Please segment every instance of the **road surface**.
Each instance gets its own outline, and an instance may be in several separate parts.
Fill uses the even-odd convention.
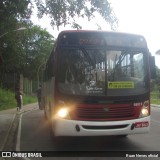
[[[19,123],[17,135],[16,150],[19,151],[32,151],[36,152],[41,151],[72,151],[73,154],[79,151],[88,151],[94,155],[97,151],[110,152],[114,154],[120,153],[124,151],[130,154],[130,151],[135,151],[135,154],[141,151],[148,151],[152,153],[151,151],[159,151],[158,153],[160,154],[160,108],[152,107],[151,118],[151,129],[149,134],[130,135],[126,138],[120,138],[115,136],[103,137],[83,137],[69,138],[69,141],[65,140],[64,143],[60,143],[59,145],[55,144],[53,140],[51,139],[49,129],[49,125],[47,120],[45,120],[43,111],[38,109],[25,112],[19,115]],[[60,160],[65,159],[75,159],[79,160],[79,157],[59,157]],[[90,158],[81,157],[81,159],[85,160]],[[96,157],[91,159],[97,160],[100,158]],[[160,159],[160,155],[158,158],[148,158],[151,159]],[[106,157],[100,157],[102,159],[106,159]],[[49,159],[58,159],[56,157]],[[125,158],[118,158],[120,160]],[[119,152],[113,152],[117,150]],[[109,158],[114,160],[115,158]],[[82,156],[83,154],[85,152],[82,152]],[[28,158],[23,158],[27,160]],[[59,152],[62,153],[64,152]]]

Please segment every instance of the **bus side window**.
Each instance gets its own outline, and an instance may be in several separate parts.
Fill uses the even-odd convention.
[[[46,69],[46,81],[48,81],[50,76],[49,75],[49,69],[48,64],[47,62]]]
[[[43,82],[46,82],[47,78],[47,73],[46,75],[47,71],[46,73],[46,67],[43,73]]]
[[[53,78],[54,74],[54,52],[52,52],[47,63],[47,75],[48,79],[51,79],[52,76]]]

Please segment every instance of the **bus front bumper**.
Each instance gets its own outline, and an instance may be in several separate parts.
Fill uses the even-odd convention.
[[[138,119],[131,120],[117,121],[101,121],[97,122],[93,121],[79,121],[71,120],[56,118],[53,120],[54,124],[54,135],[57,136],[98,136],[117,135],[124,135],[133,134],[148,133],[150,128],[150,116],[147,117]]]

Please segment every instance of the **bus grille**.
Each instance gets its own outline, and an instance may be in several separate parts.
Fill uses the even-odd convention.
[[[90,121],[97,120],[108,120],[129,119],[137,118],[139,114],[137,114],[137,112],[134,106],[130,104],[120,104],[102,105],[96,105],[87,104],[83,105],[78,105],[78,106],[74,108],[76,109],[72,111],[70,117],[71,115],[71,119],[80,120],[92,120]],[[138,110],[138,107],[137,108]]]

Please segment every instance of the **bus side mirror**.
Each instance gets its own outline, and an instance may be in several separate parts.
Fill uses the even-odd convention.
[[[150,56],[150,69],[151,79],[156,79],[156,72],[155,61],[155,57],[154,56]]]

